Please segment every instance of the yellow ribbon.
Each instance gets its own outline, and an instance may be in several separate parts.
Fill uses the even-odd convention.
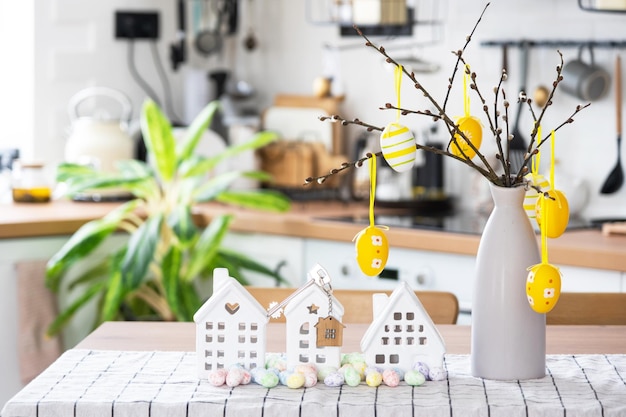
[[[400,119],[401,113],[401,85],[402,81],[403,69],[402,65],[397,65],[394,70],[394,74],[395,86],[397,98],[397,117],[396,121],[398,124]]]
[[[370,226],[374,227],[374,207],[376,184],[376,159],[377,158],[373,157],[369,159],[370,177],[370,195],[369,210],[369,214]]]
[[[468,93],[468,84],[470,81],[470,75],[469,64],[465,64],[465,68],[463,82],[463,93],[464,107],[464,111],[465,117],[470,117],[470,96]]]

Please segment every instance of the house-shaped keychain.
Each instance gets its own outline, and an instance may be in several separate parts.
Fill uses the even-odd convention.
[[[239,364],[248,369],[265,366],[265,361],[267,313],[258,301],[235,279],[229,276],[228,270],[224,268],[216,268],[213,273],[213,294],[201,307],[194,316],[194,320],[196,327],[196,349],[198,372],[199,378],[206,379],[212,370],[227,367],[234,364]]]
[[[373,295],[373,321],[362,338],[360,345],[362,351],[368,364],[373,366],[388,367],[397,367],[406,371],[412,369],[413,364],[419,361],[426,363],[430,368],[442,367],[445,350],[445,345],[443,339],[415,293],[406,282],[401,282],[389,297],[383,293]]]
[[[345,309],[334,296],[318,285],[308,285],[298,292],[293,299],[289,301],[284,310],[286,321],[286,343],[287,365],[292,366],[299,364],[313,363],[317,366],[327,366],[340,367],[341,351],[344,326],[341,321]]]

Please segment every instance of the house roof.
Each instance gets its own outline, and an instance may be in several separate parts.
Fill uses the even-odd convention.
[[[326,301],[328,298],[327,293],[317,285],[310,285],[293,298],[287,305],[284,310],[284,314],[287,315],[293,310],[299,307],[303,303],[310,303],[313,296],[317,299],[322,298]],[[331,297],[333,304],[333,315],[338,318],[343,316],[344,312],[344,307],[332,294]]]
[[[225,301],[233,301],[228,299],[230,292],[234,292],[242,297],[244,301],[248,303],[253,308],[253,314],[257,313],[264,317],[265,321],[269,320],[267,312],[259,302],[234,278],[228,275],[228,270],[224,268],[215,268],[213,277],[214,283],[214,291],[210,298],[198,309],[193,318],[196,323],[200,322],[215,308],[220,308]]]
[[[379,313],[374,314],[374,319],[363,336],[360,343],[361,351],[365,352],[371,343],[375,341],[379,329],[384,326],[396,307],[401,298],[407,298],[412,304],[416,306],[416,312],[420,313],[425,325],[430,328],[434,334],[439,340],[443,347],[444,344],[443,339],[438,330],[434,324],[415,293],[407,283],[402,280],[396,288],[388,298],[386,303]]]

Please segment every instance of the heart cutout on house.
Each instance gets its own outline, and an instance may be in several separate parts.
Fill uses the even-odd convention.
[[[238,303],[226,303],[225,306],[226,311],[230,314],[233,315],[239,310],[240,306]]]

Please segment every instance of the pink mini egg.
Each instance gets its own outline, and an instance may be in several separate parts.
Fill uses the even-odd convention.
[[[304,387],[309,388],[314,386],[317,384],[318,380],[317,374],[313,372],[306,372],[303,374],[305,379],[304,383]]]
[[[228,371],[225,382],[226,382],[226,385],[230,387],[234,387],[240,385],[244,379],[244,372],[245,372],[242,368],[234,367]]]
[[[399,385],[400,379],[399,374],[392,369],[388,369],[384,371],[382,375],[382,379],[386,386],[395,387]]]
[[[216,386],[221,386],[225,383],[227,375],[227,370],[223,368],[219,368],[210,372],[208,375],[208,380],[211,385]]]

